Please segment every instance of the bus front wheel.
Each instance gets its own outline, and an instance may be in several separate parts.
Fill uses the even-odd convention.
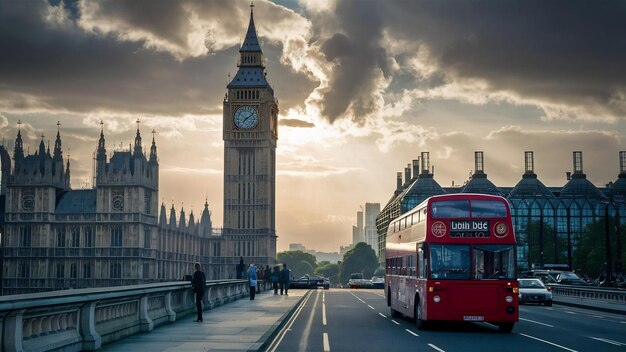
[[[502,323],[499,323],[498,326],[499,327],[499,331],[505,333],[509,333],[513,330],[514,324],[513,322],[506,322]]]
[[[414,313],[416,326],[418,330],[423,330],[427,329],[427,323],[423,318],[422,310],[420,302],[418,298],[415,302],[415,315]]]

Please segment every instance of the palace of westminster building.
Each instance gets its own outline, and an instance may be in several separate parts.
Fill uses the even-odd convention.
[[[193,272],[193,263],[200,261],[208,279],[226,279],[235,277],[235,267],[241,255],[245,262],[260,265],[274,264],[276,254],[275,201],[277,126],[278,105],[272,88],[267,81],[262,51],[258,40],[251,7],[249,27],[239,52],[238,72],[228,85],[223,104],[224,176],[224,222],[222,228],[214,228],[207,202],[198,221],[192,212],[188,218],[182,208],[178,216],[173,206],[168,212],[164,204],[158,205],[159,165],[154,134],[149,152],[143,150],[139,127],[131,150],[115,151],[107,158],[104,132],[101,128],[95,159],[95,181],[92,189],[72,190],[70,183],[70,162],[64,162],[62,154],[62,140],[58,129],[52,154],[42,141],[33,155],[25,155],[21,132],[18,128],[13,153],[13,164],[7,148],[0,146],[1,179],[0,204],[0,263],[0,293],[5,295],[75,288],[105,287],[181,280],[184,276]]]

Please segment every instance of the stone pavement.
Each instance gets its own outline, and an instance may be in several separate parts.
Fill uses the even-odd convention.
[[[203,323],[194,323],[195,313],[183,317],[173,323],[162,325],[151,331],[130,336],[102,347],[99,351],[112,352],[120,351],[127,352],[194,352],[217,351],[257,351],[269,344],[275,333],[304,297],[308,290],[290,290],[288,296],[275,295],[270,290],[256,295],[255,300],[250,301],[247,297],[203,312]]]

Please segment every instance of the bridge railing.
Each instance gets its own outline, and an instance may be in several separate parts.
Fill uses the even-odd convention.
[[[554,295],[566,297],[598,300],[617,303],[622,303],[626,304],[626,290],[609,289],[599,288],[592,288],[576,286],[555,285],[551,285],[552,291]]]
[[[163,283],[103,288],[68,290],[29,294],[5,296],[0,297],[0,350],[4,352],[61,350],[66,351],[95,351],[103,345],[142,331],[151,331],[157,326],[174,321],[190,313],[195,313],[195,299],[189,282],[169,282]],[[223,281],[207,281],[203,304],[205,310],[242,298],[248,294],[248,280],[225,280]]]

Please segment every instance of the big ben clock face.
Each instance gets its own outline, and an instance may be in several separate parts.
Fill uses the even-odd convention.
[[[235,111],[234,116],[234,123],[237,128],[244,129],[252,129],[257,125],[258,121],[258,114],[255,108],[251,106],[241,106]]]

